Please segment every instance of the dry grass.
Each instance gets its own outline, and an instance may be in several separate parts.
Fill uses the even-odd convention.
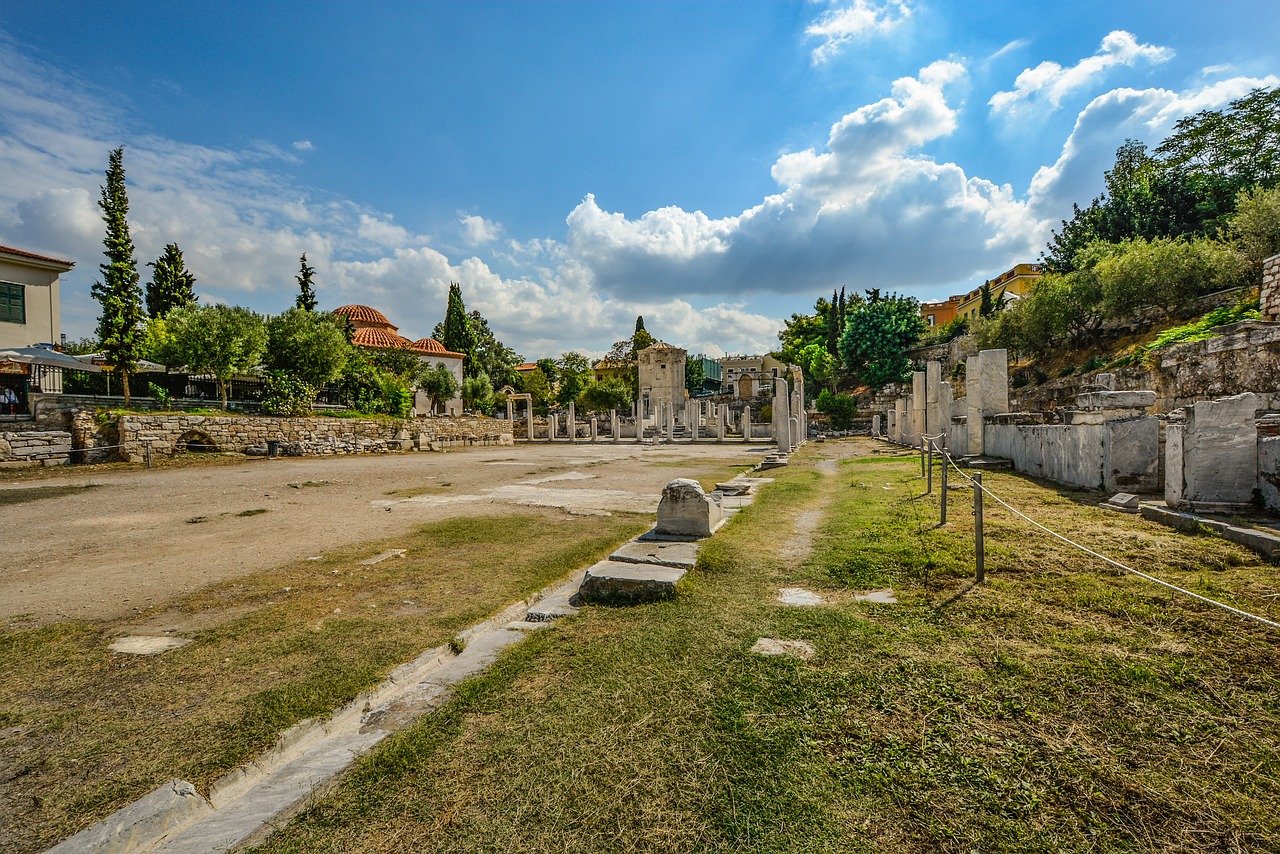
[[[591,563],[627,537],[644,529],[647,519],[624,515],[587,519],[548,512],[493,518],[460,518],[425,526],[406,538],[355,547],[211,587],[181,601],[168,612],[110,624],[66,623],[35,630],[0,633],[0,851],[34,851],[73,833],[175,776],[205,785],[271,744],[280,732],[305,717],[323,715],[379,681],[392,667],[579,567]],[[106,649],[113,638],[124,633],[163,634],[170,630],[194,642],[154,658],[118,655]],[[363,567],[359,562],[392,546],[407,549],[407,556]]]
[[[533,636],[464,688],[446,708],[390,740],[354,770],[334,792],[269,840],[265,851],[1098,851],[1280,851],[1280,657],[1275,633],[1109,570],[995,509],[988,512],[988,583],[971,588],[971,518],[965,492],[953,492],[950,525],[936,529],[936,496],[923,497],[915,457],[852,459],[833,476],[816,471],[816,455],[856,455],[866,444],[840,442],[805,449],[751,508],[705,545],[690,588],[676,600],[639,608],[594,608]],[[1275,606],[1276,571],[1230,543],[1182,534],[1090,506],[1101,496],[1057,490],[1013,475],[988,475],[988,486],[1041,520],[1099,550],[1239,607],[1262,611]],[[752,656],[747,649],[760,636],[809,640],[820,652],[808,663]],[[779,549],[804,513],[820,508],[826,513],[804,563],[779,557]],[[826,608],[783,608],[772,601],[782,586],[803,586],[832,595]],[[849,591],[889,585],[899,592],[897,606],[849,602]]]

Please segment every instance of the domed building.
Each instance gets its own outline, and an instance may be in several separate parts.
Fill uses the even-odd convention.
[[[384,350],[406,348],[413,352],[423,362],[433,367],[438,364],[443,364],[454,374],[460,388],[462,383],[464,354],[449,351],[439,342],[429,337],[413,341],[399,334],[398,327],[393,324],[380,312],[368,306],[352,304],[340,307],[331,311],[334,315],[346,317],[354,329],[352,344],[371,350]],[[430,398],[421,391],[415,390],[414,415],[461,415],[463,404],[460,396],[447,401],[433,412]]]

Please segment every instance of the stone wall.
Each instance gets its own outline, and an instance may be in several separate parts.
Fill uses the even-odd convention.
[[[1263,271],[1261,293],[1261,313],[1264,320],[1280,322],[1280,255],[1275,255],[1263,261]]]
[[[72,449],[72,436],[70,432],[53,430],[33,430],[26,431],[0,432],[0,467],[29,466],[48,466],[63,465],[67,463]]]
[[[166,414],[122,414],[114,424],[114,437],[106,435],[106,444],[119,444],[117,458],[129,461],[143,458],[147,444],[155,455],[172,455],[193,444],[213,450],[246,453],[265,453],[268,441],[280,442],[280,453],[295,456],[377,453],[416,449],[427,450],[455,444],[512,444],[511,423],[486,418],[470,417],[407,419],[280,418],[260,416],[209,416]],[[110,431],[110,423],[93,437],[99,443],[102,430]]]

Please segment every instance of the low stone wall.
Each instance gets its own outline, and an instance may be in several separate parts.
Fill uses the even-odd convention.
[[[325,418],[279,418],[260,416],[208,416],[165,414],[121,415],[114,425],[119,447],[117,458],[128,461],[143,458],[147,445],[155,455],[171,455],[191,447],[254,454],[266,453],[268,442],[279,442],[279,453],[292,456],[334,455],[413,450],[433,450],[451,444],[511,444],[510,424],[493,419],[474,417],[386,420]]]
[[[70,432],[51,430],[0,432],[0,467],[43,466],[63,465],[69,462],[72,445],[72,436]]]
[[[984,430],[985,454],[1010,460],[1017,471],[1068,485],[1109,491],[1150,492],[1158,488],[1159,425],[1156,418],[1148,416],[1107,420],[1096,419],[1101,423],[1061,424],[1029,424],[1027,415],[1001,415],[987,419]]]

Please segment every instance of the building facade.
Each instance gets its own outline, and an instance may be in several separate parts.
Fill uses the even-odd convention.
[[[43,344],[56,347],[61,344],[59,276],[75,267],[73,262],[56,259],[0,245],[0,348],[33,346]]]
[[[979,287],[964,294],[950,296],[946,301],[921,303],[921,316],[929,327],[941,327],[955,319],[977,317],[980,311],[983,288]],[[997,302],[1016,300],[1030,292],[1036,281],[1044,275],[1044,265],[1035,263],[1019,264],[989,281],[992,301]]]
[[[645,417],[651,417],[659,403],[682,407],[687,397],[685,385],[685,375],[687,350],[659,341],[637,353],[637,364],[639,380],[639,394]]]
[[[732,394],[735,399],[748,400],[761,393],[772,394],[774,379],[786,376],[787,365],[770,354],[753,356],[727,356],[717,360],[722,370],[721,387],[721,394]]]

